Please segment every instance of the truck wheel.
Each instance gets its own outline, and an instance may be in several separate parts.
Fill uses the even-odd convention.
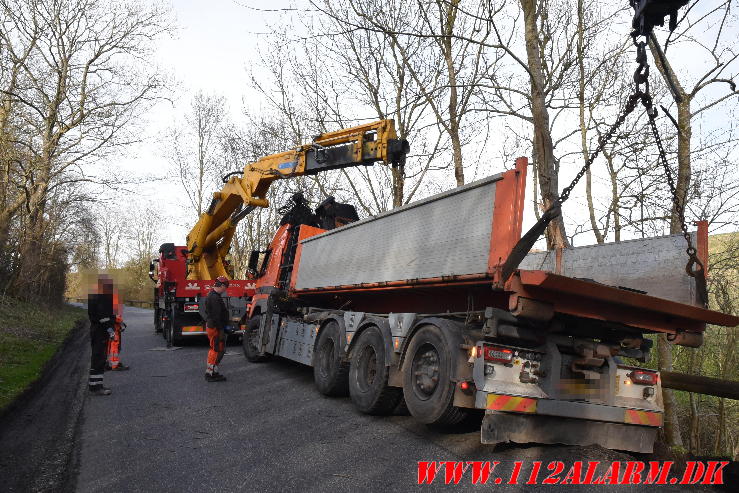
[[[168,348],[172,346],[172,338],[171,334],[172,330],[172,325],[173,325],[172,321],[168,321],[163,334],[166,341],[167,345]]]
[[[173,323],[171,326],[171,342],[172,346],[181,346],[183,341],[183,339],[181,335],[178,330],[177,326]]]
[[[268,360],[270,355],[259,353],[259,347],[257,343],[257,340],[259,336],[259,329],[261,317],[257,315],[248,320],[242,340],[244,354],[247,360],[254,363]]]
[[[405,357],[403,369],[403,392],[407,408],[413,417],[424,424],[445,426],[457,424],[465,418],[467,413],[465,409],[455,407],[453,403],[455,384],[451,379],[454,348],[450,348],[440,329],[432,325],[427,325],[418,330],[411,341]]]
[[[161,312],[159,308],[155,308],[154,311],[154,327],[155,333],[161,333],[163,329],[162,328],[162,321]]]
[[[170,317],[167,317],[167,320],[164,320],[164,316],[169,310],[165,308],[160,310],[160,314],[161,326],[162,330],[161,331],[162,336],[169,345],[170,339],[169,341],[170,333],[170,327],[173,321]]]
[[[384,415],[391,414],[402,398],[402,389],[388,386],[389,369],[385,364],[386,349],[384,339],[379,329],[373,326],[368,328],[362,332],[352,351],[351,363],[349,373],[349,390],[351,398],[357,409],[365,414]]]
[[[180,346],[182,342],[182,338],[179,332],[181,330],[178,326],[174,308],[170,314],[170,318],[168,326],[168,332],[167,336],[168,346]]]
[[[344,396],[348,394],[348,379],[349,365],[342,361],[341,348],[343,342],[338,325],[334,320],[320,330],[313,358],[314,382],[320,393],[329,396]]]

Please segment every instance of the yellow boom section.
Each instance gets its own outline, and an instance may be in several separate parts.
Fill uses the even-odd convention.
[[[292,150],[264,157],[253,163],[246,165],[241,176],[231,176],[220,191],[214,193],[210,206],[201,216],[187,236],[187,247],[190,252],[189,257],[188,279],[207,280],[222,276],[229,277],[223,261],[228,252],[238,221],[255,208],[269,206],[266,194],[273,181],[297,176],[316,174],[323,171],[348,167],[373,164],[380,161],[397,166],[402,164],[409,149],[407,141],[397,138],[393,120],[381,120],[376,122],[320,135],[310,144],[300,146]]]

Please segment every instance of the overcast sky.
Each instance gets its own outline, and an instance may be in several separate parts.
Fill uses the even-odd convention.
[[[270,25],[277,24],[288,9],[297,5],[306,8],[307,0],[171,0],[171,7],[177,28],[174,38],[162,39],[158,44],[157,61],[173,80],[173,102],[163,102],[150,112],[145,133],[145,141],[132,147],[126,157],[117,164],[133,176],[155,174],[163,179],[151,184],[138,186],[133,189],[140,202],[155,202],[158,210],[163,210],[169,215],[161,240],[183,244],[187,232],[193,225],[192,217],[180,207],[185,202],[176,200],[183,194],[176,176],[168,172],[170,165],[164,153],[161,136],[186,110],[195,91],[225,96],[231,118],[238,121],[245,105],[253,110],[260,107],[259,95],[249,91],[247,70],[258,66],[257,43],[270,29]],[[125,210],[129,198],[122,193],[116,202]],[[526,223],[533,223],[533,214],[528,210]],[[584,202],[580,197],[573,197],[572,203]],[[301,15],[299,10],[293,14],[288,10],[288,15]],[[526,209],[531,209],[528,199]]]
[[[259,57],[256,48],[260,33],[268,32],[270,23],[274,23],[279,13],[257,9],[267,3],[262,1],[208,0],[172,0],[171,6],[177,28],[174,37],[160,40],[157,51],[157,61],[172,79],[174,101],[160,103],[149,113],[143,143],[132,146],[118,164],[132,177],[154,174],[165,179],[150,184],[131,187],[142,203],[147,200],[156,202],[158,207],[170,215],[162,240],[182,244],[192,223],[179,208],[178,198],[182,193],[176,177],[167,172],[170,166],[163,151],[162,134],[186,111],[194,92],[200,90],[225,97],[230,115],[237,120],[245,103],[250,107],[259,107],[256,94],[250,93],[247,83],[247,66]],[[278,10],[289,7],[295,1],[271,0],[269,4],[270,9]],[[123,194],[115,201],[125,209],[127,200],[122,202]]]

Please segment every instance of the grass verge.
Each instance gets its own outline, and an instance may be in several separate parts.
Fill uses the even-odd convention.
[[[40,377],[45,364],[54,354],[74,326],[77,320],[84,319],[87,311],[79,308],[67,306],[51,308],[32,303],[22,302],[12,298],[0,296],[0,413],[31,384]]]

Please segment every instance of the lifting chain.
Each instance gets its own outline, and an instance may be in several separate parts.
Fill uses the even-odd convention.
[[[628,115],[634,111],[637,103],[640,99],[642,94],[638,91],[630,96],[623,111],[616,121],[605,134],[599,138],[597,147],[590,155],[588,159],[570,184],[564,188],[560,196],[556,199],[551,207],[560,207],[569,197],[573,189],[591,166],[604,147],[612,138],[615,133],[625,120]]]
[[[680,200],[673,176],[666,158],[666,154],[656,123],[656,118],[659,112],[653,105],[652,99],[650,94],[646,93],[641,96],[642,104],[645,108],[648,116],[650,125],[659,153],[659,160],[662,165],[672,197],[673,207],[677,215],[680,222],[680,227],[687,244],[686,252],[689,258],[685,268],[687,274],[695,279],[697,293],[701,302],[704,307],[708,307],[708,299],[706,275],[704,265],[698,257],[696,248],[693,246],[691,235],[688,230],[685,220],[684,210],[684,203]]]
[[[640,102],[647,112],[652,133],[659,151],[659,160],[663,167],[672,196],[673,206],[679,218],[682,232],[688,246],[686,250],[689,259],[685,269],[687,274],[695,279],[697,293],[703,306],[708,307],[708,299],[704,265],[697,256],[697,249],[693,246],[691,236],[687,229],[684,216],[684,205],[679,198],[656,122],[658,111],[654,106],[649,87],[649,67],[646,50],[647,41],[636,41],[640,33],[634,32],[632,36],[637,52],[636,60],[638,64],[633,77],[635,85],[634,93],[629,97],[623,111],[607,132],[598,139],[598,144],[575,177],[543,214],[537,222],[517,243],[502,268],[502,281],[506,280],[518,266],[538,238],[544,231],[549,223],[560,214],[561,206],[569,197],[573,189],[589,169],[606,144],[610,142],[616,132]]]

